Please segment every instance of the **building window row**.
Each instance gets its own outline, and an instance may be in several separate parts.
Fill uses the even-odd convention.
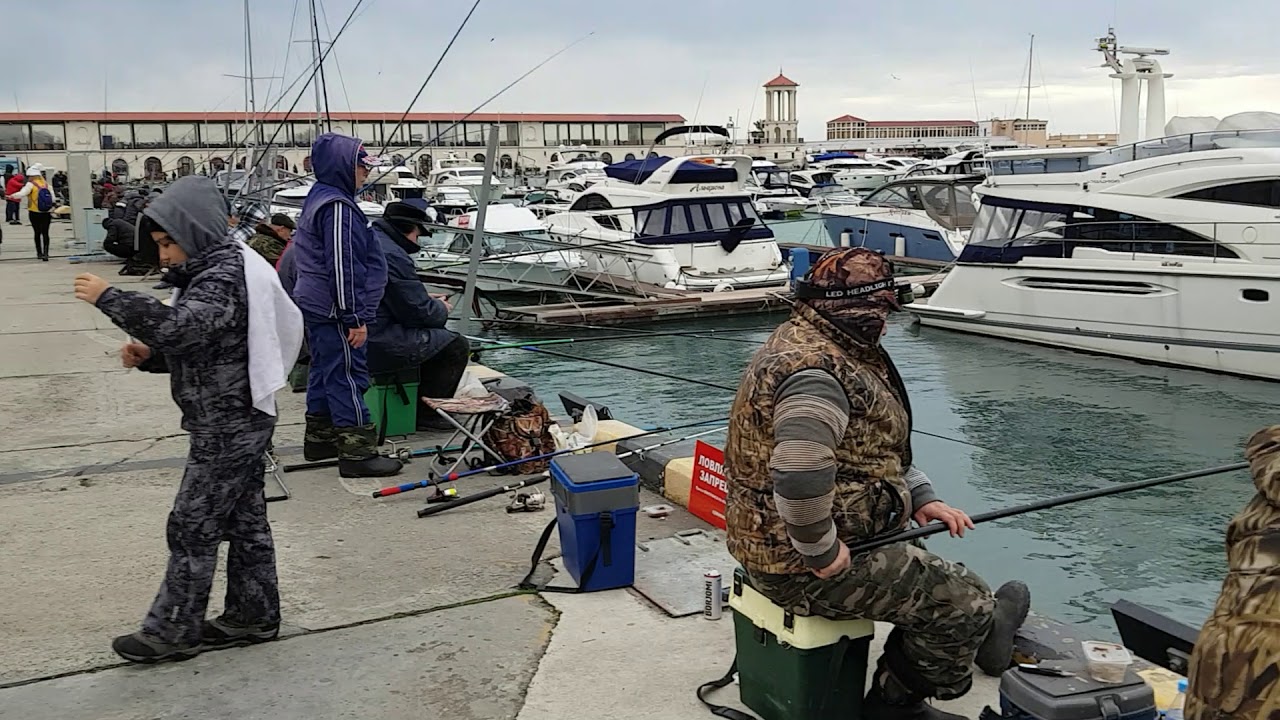
[[[664,123],[545,123],[543,127],[544,145],[548,147],[567,146],[607,146],[650,145],[666,127]]]
[[[243,145],[253,135],[257,144],[270,144],[286,147],[310,147],[316,136],[316,126],[311,122],[260,123],[255,126],[241,123],[202,122],[198,123],[103,123],[99,125],[102,149],[148,149],[209,147],[223,148]],[[352,133],[370,147],[386,145],[400,147],[428,145],[455,146],[485,146],[490,123],[459,123],[441,122],[397,124],[393,121],[383,122],[358,122],[352,124]],[[504,146],[518,146],[519,128],[518,123],[501,123],[499,142]]]
[[[945,127],[941,126],[928,126],[924,127],[884,127],[849,129],[838,129],[828,132],[828,139],[879,139],[912,138],[959,137],[977,136],[977,128],[972,126]]]
[[[11,123],[0,123],[0,151],[65,150],[65,131],[63,124]]]

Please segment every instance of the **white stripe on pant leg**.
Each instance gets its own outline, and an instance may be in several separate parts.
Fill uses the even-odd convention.
[[[353,406],[357,417],[357,425],[363,421],[362,413],[360,413],[361,406],[358,387],[351,373],[351,348],[344,338],[340,338],[344,352],[345,361],[344,366],[344,372],[347,378],[352,391]],[[339,331],[341,335],[341,325],[339,325]]]

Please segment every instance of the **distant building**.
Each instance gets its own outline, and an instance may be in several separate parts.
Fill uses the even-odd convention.
[[[1010,138],[1023,146],[1032,147],[1045,147],[1047,142],[1047,121],[1036,119],[999,119],[993,118],[984,123],[983,133],[984,137],[1005,137]]]
[[[1118,142],[1118,133],[1094,133],[1092,134],[1061,134],[1048,136],[1046,147],[1053,148],[1065,148],[1104,147],[1115,146]]]
[[[243,162],[245,143],[256,133],[255,143],[274,147],[278,169],[310,171],[310,148],[318,128],[313,116],[278,112],[259,114],[256,129],[247,124],[244,112],[29,112],[0,114],[0,154],[18,156],[26,164],[38,162],[50,168],[65,169],[68,153],[89,153],[91,169],[108,168],[117,176],[155,180],[229,168]],[[684,117],[674,114],[565,114],[475,113],[464,119],[463,113],[410,113],[398,128],[401,112],[332,113],[324,128],[359,137],[370,151],[404,158],[427,145],[411,162],[422,176],[432,168],[432,161],[449,155],[483,161],[489,127],[500,125],[498,166],[502,168],[540,168],[558,160],[563,150],[586,146],[598,151],[607,163],[641,157],[656,137],[667,128],[684,124]]]
[[[803,138],[798,137],[797,97],[799,84],[780,73],[763,85],[765,96],[765,115],[763,119],[755,121],[748,134],[748,146],[745,151],[752,156],[783,163],[803,161],[805,155]]]
[[[973,137],[978,137],[978,125],[975,121],[961,120],[924,120],[870,121],[850,115],[844,115],[827,122],[826,140],[830,141],[835,140],[862,140]]]

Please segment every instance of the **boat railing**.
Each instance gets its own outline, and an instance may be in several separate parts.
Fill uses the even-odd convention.
[[[1236,250],[1245,247],[1280,247],[1280,241],[1267,241],[1260,238],[1264,235],[1280,239],[1280,221],[1270,222],[1247,221],[1173,222],[1150,220],[1089,220],[1067,223],[1053,222],[1045,226],[1005,240],[971,238],[965,248],[974,247],[997,251],[996,258],[1015,261],[1024,257],[1071,257],[1077,248],[1095,248],[1115,254],[1129,253],[1131,260],[1138,260],[1140,255],[1175,256],[1198,262],[1253,261]]]
[[[1085,158],[1088,169],[1103,167],[1136,160],[1212,150],[1243,148],[1280,148],[1280,129],[1254,129],[1250,130],[1219,130],[1164,137],[1112,148]]]

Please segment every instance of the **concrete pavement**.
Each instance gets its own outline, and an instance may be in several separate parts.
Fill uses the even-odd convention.
[[[548,512],[507,515],[500,497],[419,521],[414,513],[424,499],[413,492],[379,501],[368,497],[377,481],[341,481],[333,469],[286,474],[294,498],[269,506],[278,555],[286,638],[266,646],[209,653],[184,664],[125,668],[108,648],[112,636],[135,630],[159,583],[166,557],[164,525],[186,449],[165,378],[123,370],[114,352],[126,337],[91,308],[71,298],[71,280],[77,272],[93,271],[124,287],[148,291],[153,281],[119,277],[116,263],[69,264],[63,243],[70,225],[55,224],[51,263],[35,262],[28,229],[7,226],[0,252],[0,554],[0,720],[107,718],[568,718],[706,718],[693,693],[696,686],[723,673],[732,658],[731,620],[670,619],[629,589],[579,596],[512,596]],[[301,445],[302,396],[281,392],[276,445],[286,451]],[[640,538],[662,537],[701,523],[680,510],[666,521],[642,520]],[[988,680],[963,709],[971,713],[995,697]],[[493,477],[458,481],[461,493],[501,483]],[[559,389],[554,378],[525,378],[545,395]],[[419,460],[399,481],[423,477],[428,465]],[[211,601],[210,614],[221,608],[221,578]],[[730,687],[716,696],[723,703],[737,694]]]

